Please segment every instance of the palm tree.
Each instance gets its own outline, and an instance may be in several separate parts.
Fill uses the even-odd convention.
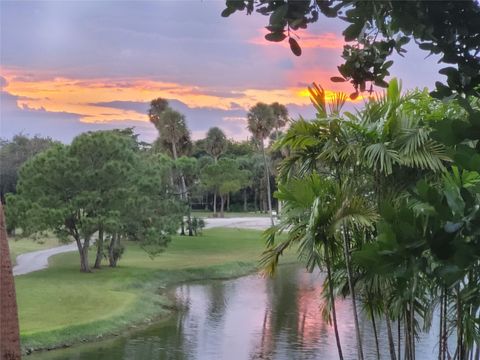
[[[339,357],[343,359],[342,349],[338,332],[334,293],[334,282],[332,276],[332,265],[334,257],[338,257],[338,249],[342,247],[340,241],[346,229],[371,227],[376,218],[376,214],[372,206],[361,196],[354,193],[349,184],[345,183],[342,187],[332,179],[326,178],[314,173],[301,179],[293,178],[279,185],[277,197],[285,203],[280,223],[270,229],[265,233],[268,243],[262,262],[266,272],[272,274],[275,270],[280,257],[286,249],[294,245],[298,246],[299,258],[305,262],[308,270],[312,271],[316,266],[325,267],[327,271],[327,287],[323,287],[329,301]],[[275,244],[276,235],[287,231],[287,239]]]
[[[335,101],[330,105],[330,112],[327,111],[325,91],[314,83],[309,89],[312,102],[317,110],[317,119],[311,123],[302,119],[293,123],[285,135],[276,143],[276,147],[288,147],[290,154],[285,160],[280,168],[281,178],[286,179],[296,176],[304,177],[314,173],[324,173],[326,177],[334,178],[340,185],[348,178],[352,178],[358,183],[354,184],[350,180],[350,186],[359,188],[359,180],[352,171],[355,166],[358,156],[358,148],[352,140],[350,128],[343,126],[344,121],[339,114],[346,99],[345,94],[339,94],[335,97]],[[344,258],[352,306],[357,341],[358,359],[363,360],[363,351],[358,320],[355,289],[354,289],[351,259],[352,240],[350,234],[350,229],[344,227],[339,235],[342,240]]]
[[[247,115],[248,125],[249,130],[260,145],[263,157],[265,168],[265,178],[267,186],[267,198],[270,217],[272,226],[274,225],[272,209],[271,192],[269,168],[265,150],[264,139],[268,137],[275,126],[276,121],[274,113],[271,106],[263,103],[258,103],[250,109]]]
[[[276,141],[279,137],[279,129],[284,127],[287,123],[289,119],[288,108],[287,110],[286,106],[277,102],[275,102],[270,105],[273,111],[275,118],[275,123],[274,127],[275,131],[275,139]]]
[[[15,290],[10,257],[5,220],[3,210],[3,206],[0,202],[0,359],[6,359],[19,360],[21,357],[20,349],[19,328]]]
[[[191,144],[190,135],[184,115],[170,108],[167,101],[161,98],[157,98],[151,102],[149,113],[149,119],[155,126],[159,132],[159,141],[162,146],[170,148],[172,156],[175,162],[179,156],[179,148],[184,148]],[[189,235],[193,237],[193,230],[191,224],[190,198],[188,192],[184,175],[180,172],[180,183],[181,181],[180,197],[186,201],[188,205],[188,215]],[[182,222],[182,234],[183,232],[183,220]]]
[[[215,165],[217,163],[218,157],[222,155],[227,149],[228,145],[228,141],[225,135],[221,129],[217,127],[209,128],[205,141],[205,149],[208,154],[213,157]],[[213,209],[214,217],[216,216],[217,202],[217,191],[215,188],[214,192]]]

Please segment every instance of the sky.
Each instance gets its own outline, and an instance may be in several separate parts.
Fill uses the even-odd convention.
[[[260,15],[247,16],[239,12],[225,19],[219,16],[226,3],[220,0],[136,1],[0,1],[0,137],[8,139],[19,133],[46,136],[68,143],[78,134],[85,131],[133,127],[143,141],[153,141],[159,134],[148,120],[147,113],[150,100],[159,97],[168,99],[172,107],[184,114],[194,139],[202,138],[210,127],[217,126],[223,129],[228,137],[238,140],[247,139],[246,112],[257,102],[279,102],[287,105],[292,118],[315,116],[306,89],[313,82],[320,84],[327,90],[353,92],[348,84],[332,83],[329,78],[338,74],[336,68],[341,62],[343,20],[322,17],[306,31],[297,32],[303,51],[302,57],[293,56],[286,43],[271,43],[264,40],[268,18]],[[395,57],[391,73],[402,80],[404,89],[431,87],[443,77],[437,73],[439,66],[433,57],[426,58],[426,53],[411,45],[405,58]],[[361,101],[347,106],[361,107]]]

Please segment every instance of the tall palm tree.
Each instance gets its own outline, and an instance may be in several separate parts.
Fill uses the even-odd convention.
[[[2,204],[0,202],[0,359],[19,360],[21,357],[20,349],[19,328],[14,280],[12,272],[12,266],[10,258],[6,227]]]
[[[345,230],[360,227],[371,227],[376,218],[376,214],[372,206],[361,196],[354,193],[349,184],[345,183],[342,187],[332,179],[324,178],[315,173],[300,179],[296,178],[287,181],[279,185],[277,197],[283,201],[285,205],[280,223],[268,230],[265,234],[268,241],[268,246],[261,263],[270,274],[275,271],[279,258],[286,249],[294,245],[298,246],[299,258],[305,262],[308,270],[313,270],[316,266],[325,267],[327,271],[327,287],[323,287],[329,302],[339,358],[343,359],[342,349],[338,332],[332,274],[332,265],[334,257],[338,257],[338,248],[342,247],[340,241]],[[276,244],[276,235],[287,231],[287,239]]]
[[[266,154],[264,140],[268,137],[275,126],[276,120],[272,107],[264,103],[259,102],[248,111],[247,115],[248,125],[248,129],[260,145],[265,167],[265,175],[268,206],[272,227],[274,224],[272,209],[271,192],[269,166]]]
[[[166,99],[159,98],[152,101],[149,112],[149,119],[155,126],[159,132],[159,141],[161,146],[170,147],[172,158],[176,161],[179,156],[179,149],[184,148],[191,144],[190,135],[184,115],[170,108]],[[185,200],[188,206],[188,215],[189,235],[193,236],[193,230],[191,224],[191,218],[190,199],[184,175],[180,171],[180,180],[181,186],[180,193],[180,197]],[[183,233],[183,221],[182,223],[182,235]]]
[[[341,108],[345,102],[346,96],[342,94],[337,95],[334,102],[329,107],[330,111],[327,110],[326,95],[322,87],[314,85],[309,89],[312,102],[317,111],[317,119],[311,122],[301,119],[292,123],[285,135],[276,143],[276,147],[288,147],[290,154],[285,160],[280,168],[281,178],[287,179],[293,176],[308,176],[313,173],[324,173],[324,176],[334,178],[340,184],[348,178],[353,178],[356,182],[360,181],[351,170],[355,166],[358,156],[358,147],[352,145],[351,132],[348,127],[343,126],[344,120],[340,114]],[[344,258],[352,306],[357,341],[358,359],[363,360],[363,351],[359,325],[351,261],[351,251],[352,241],[349,229],[345,226],[339,234],[342,241]],[[349,185],[358,187],[358,183]]]
[[[228,141],[224,133],[220,128],[216,127],[211,127],[207,133],[205,141],[205,149],[208,154],[213,157],[215,164],[217,164],[218,158],[220,156],[227,150],[228,145]],[[216,216],[217,200],[217,191],[215,188],[214,193],[213,208],[214,216]]]
[[[274,114],[275,118],[275,123],[274,127],[275,131],[275,139],[276,141],[279,137],[279,129],[283,128],[287,123],[289,119],[289,115],[288,110],[286,106],[277,102],[275,102],[270,105]]]

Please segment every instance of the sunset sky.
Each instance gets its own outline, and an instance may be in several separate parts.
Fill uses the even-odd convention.
[[[307,85],[314,81],[329,90],[352,90],[349,86],[334,84],[329,81],[330,76],[337,75],[336,66],[341,63],[343,21],[322,18],[307,31],[298,33],[303,50],[302,57],[295,57],[285,45],[268,43],[263,37],[268,19],[260,15],[248,16],[238,13],[226,19],[220,16],[224,1],[93,1],[21,2],[0,0],[1,44],[0,53],[1,95],[0,129],[2,138],[9,138],[18,133],[49,136],[67,143],[82,131],[128,127],[134,127],[144,141],[153,141],[158,134],[146,116],[149,101],[157,97],[169,98],[172,107],[185,114],[194,139],[202,137],[211,126],[220,126],[230,138],[243,139],[248,136],[245,117],[247,108],[260,101],[269,103],[276,101],[287,104],[292,117],[312,117],[314,113],[306,91]],[[405,58],[396,57],[391,73],[403,80],[404,89],[431,86],[442,77],[437,74],[439,67],[433,57],[426,59],[426,53],[411,46]],[[349,106],[362,106],[360,102]]]

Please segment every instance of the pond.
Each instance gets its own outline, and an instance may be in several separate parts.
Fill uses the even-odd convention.
[[[322,316],[321,288],[324,276],[321,272],[308,273],[298,266],[281,266],[278,275],[272,279],[253,275],[225,281],[215,280],[182,285],[173,290],[178,302],[182,309],[166,320],[137,332],[110,340],[67,349],[41,353],[29,356],[30,360],[64,360],[175,359],[196,359],[201,360],[224,359],[234,360],[253,359],[306,359],[338,359],[333,329]],[[336,301],[339,331],[345,359],[356,359],[355,335],[350,301],[346,299]],[[437,341],[437,335],[433,332],[423,335],[416,347],[417,358],[427,360],[437,358],[434,351]],[[374,338],[371,323],[365,316],[359,315],[366,359],[376,359]],[[377,319],[381,344],[387,345],[385,320]],[[381,350],[383,358],[388,358],[388,349],[384,345]],[[439,322],[435,318],[434,329]],[[396,338],[396,326],[394,326],[394,337]]]

